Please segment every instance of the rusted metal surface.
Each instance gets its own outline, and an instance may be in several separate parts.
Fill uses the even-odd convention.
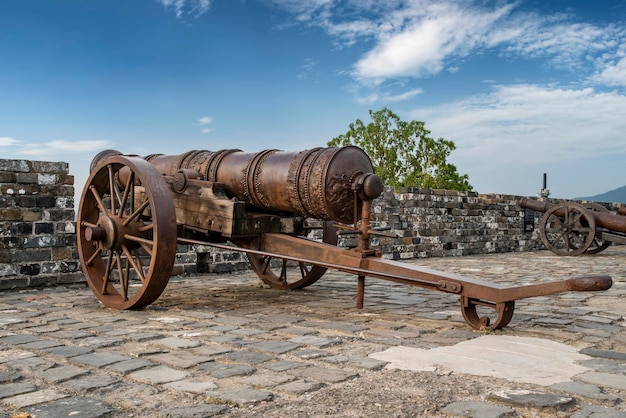
[[[613,282],[608,275],[586,276],[549,283],[510,287],[383,259],[378,251],[369,247],[372,235],[388,235],[370,226],[371,202],[381,194],[384,185],[374,173],[369,158],[360,148],[350,146],[341,148],[318,148],[301,152],[265,151],[249,154],[238,150],[194,151],[178,155],[123,156],[117,151],[107,150],[97,155],[80,202],[78,221],[79,255],[90,287],[105,305],[117,309],[137,308],[153,302],[164,289],[174,264],[176,244],[208,245],[246,253],[252,268],[260,279],[275,289],[299,289],[313,284],[330,268],[357,275],[357,307],[364,307],[366,277],[387,280],[458,295],[463,315],[470,327],[477,329],[497,329],[506,326],[512,318],[516,299],[570,291],[607,290]],[[337,234],[355,234],[357,248],[338,248]],[[321,241],[305,238],[312,229],[320,229]]]
[[[626,217],[621,214],[614,214],[601,205],[589,202],[585,203],[569,202],[553,203],[524,198],[519,201],[521,207],[544,213],[539,223],[540,237],[545,246],[555,254],[574,256],[584,254],[593,254],[601,252],[613,243],[626,244]]]

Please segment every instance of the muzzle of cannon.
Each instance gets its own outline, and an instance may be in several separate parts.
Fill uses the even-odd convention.
[[[383,190],[383,183],[374,173],[370,159],[360,148],[349,146],[338,148],[319,148],[298,152],[269,150],[251,154],[237,150],[193,151],[177,155],[152,154],[143,158],[110,150],[99,153],[92,162],[90,175],[82,192],[77,219],[77,236],[79,256],[84,274],[91,289],[103,304],[114,309],[138,308],[154,302],[164,290],[173,270],[177,244],[204,245],[245,253],[252,269],[262,281],[277,289],[298,289],[314,284],[330,268],[357,275],[357,308],[363,308],[365,277],[387,280],[453,294],[459,296],[463,317],[474,329],[497,329],[506,326],[512,318],[516,299],[570,291],[607,290],[612,284],[611,277],[603,275],[581,276],[555,282],[509,287],[422,268],[381,258],[380,252],[370,247],[371,235],[390,235],[370,226],[371,203]],[[356,248],[337,247],[338,234],[354,234],[357,238]],[[317,239],[311,239],[311,230],[319,230]]]
[[[606,207],[593,202],[579,203],[570,201],[555,203],[525,198],[520,200],[520,207],[544,213],[539,223],[539,235],[546,248],[558,255],[575,255],[599,253],[609,247],[613,242],[617,243],[626,244],[626,216],[620,211],[616,214],[610,212]]]

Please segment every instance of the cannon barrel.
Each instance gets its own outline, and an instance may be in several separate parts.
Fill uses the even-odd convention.
[[[626,216],[615,214],[608,212],[589,211],[590,216],[594,218],[597,227],[600,227],[615,231],[618,231],[626,233]],[[556,204],[527,198],[522,198],[520,201],[520,207],[527,208],[544,213],[559,205]],[[564,216],[563,209],[557,209],[554,213],[559,216]]]
[[[264,211],[293,213],[303,216],[346,223],[355,222],[355,215],[360,216],[361,200],[373,200],[381,194],[383,187],[381,179],[375,175],[371,161],[364,151],[354,145],[336,148],[318,148],[297,152],[287,152],[272,149],[254,153],[231,149],[215,151],[196,150],[177,155],[154,154],[145,157],[162,175],[175,176],[179,173],[192,174],[195,179],[224,184],[228,195]],[[104,158],[120,152],[108,150],[97,155],[92,163],[93,168]],[[121,184],[125,184],[124,170],[119,175]],[[355,199],[356,192],[360,199]]]

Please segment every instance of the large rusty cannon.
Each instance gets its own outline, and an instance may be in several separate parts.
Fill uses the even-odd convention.
[[[299,289],[313,284],[330,268],[354,274],[357,278],[357,308],[363,307],[365,276],[372,277],[459,295],[463,317],[475,329],[497,329],[506,326],[512,318],[516,299],[568,291],[607,290],[613,283],[609,276],[582,276],[549,283],[510,287],[423,268],[382,258],[380,253],[370,247],[371,235],[389,235],[370,226],[371,202],[381,194],[384,185],[374,173],[370,159],[360,148],[350,146],[339,148],[318,148],[299,152],[267,151],[247,153],[238,150],[194,151],[179,155],[152,155],[142,158],[108,150],[97,155],[92,162],[91,172],[81,196],[77,221],[78,248],[83,270],[90,287],[104,305],[117,309],[139,308],[155,301],[165,289],[174,265],[177,244],[208,245],[246,253],[251,266],[260,279],[275,289]],[[356,248],[337,247],[337,233],[356,234]],[[321,240],[307,238],[312,228],[321,230]]]
[[[569,201],[557,203],[553,203],[526,198],[520,200],[521,207],[544,213],[539,222],[539,235],[546,248],[558,255],[565,255],[574,256],[584,254],[594,254],[603,251],[613,243],[626,244],[626,213],[621,207],[617,214],[611,213],[606,207],[592,202],[580,203]]]

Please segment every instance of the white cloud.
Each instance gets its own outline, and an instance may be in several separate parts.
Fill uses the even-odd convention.
[[[604,68],[596,75],[592,78],[597,82],[611,86],[621,86],[626,87],[626,57],[620,59],[617,63],[608,65]]]
[[[205,125],[209,124],[213,122],[213,118],[210,116],[203,116],[197,120],[197,123],[200,125]]]
[[[60,156],[64,156],[68,154],[91,154],[114,146],[109,140],[86,140],[78,141],[52,140],[52,141],[41,143],[27,143],[15,149],[16,154],[25,156],[45,158],[51,155]]]
[[[177,18],[182,18],[186,15],[196,18],[206,13],[210,9],[212,0],[157,0],[157,2],[163,5],[166,10],[173,10]]]
[[[361,57],[354,63],[352,75],[366,85],[376,85],[395,78],[422,78],[436,74],[446,69],[452,73],[461,70],[458,60],[474,54],[490,51],[514,58],[534,59],[541,58],[549,65],[579,73],[584,69],[587,74],[598,73],[596,81],[604,81],[612,85],[622,85],[623,63],[616,62],[624,55],[619,46],[626,44],[626,29],[619,25],[600,25],[582,22],[574,16],[566,14],[541,15],[524,10],[520,2],[492,2],[461,0],[389,0],[385,1],[363,0],[310,0],[270,0],[274,4],[292,15],[291,24],[303,24],[321,28],[341,46],[351,46],[358,42],[367,48]]]
[[[626,96],[613,92],[597,92],[590,88],[570,89],[532,85],[497,86],[491,94],[476,96],[437,107],[416,109],[409,115],[414,119],[427,121],[429,130],[435,135],[454,141],[457,146],[454,159],[465,162],[468,166],[498,169],[515,165],[533,163],[552,164],[556,162],[595,157],[618,153],[626,153],[626,143],[623,139],[623,134],[626,130]]]
[[[16,139],[9,137],[0,137],[0,147],[6,146],[10,146],[18,144],[19,140],[18,142]]]
[[[203,128],[201,131],[202,134],[209,134],[212,130],[213,129],[207,128]]]

